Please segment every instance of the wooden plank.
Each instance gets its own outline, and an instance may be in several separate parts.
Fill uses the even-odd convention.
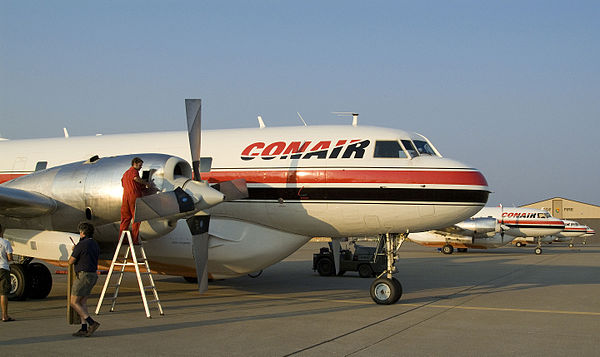
[[[67,322],[72,325],[80,324],[81,322],[80,318],[76,310],[71,307],[70,303],[72,286],[75,278],[74,265],[70,264],[68,268],[67,281]]]

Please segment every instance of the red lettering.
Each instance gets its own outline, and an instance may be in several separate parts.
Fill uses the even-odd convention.
[[[261,156],[272,156],[281,154],[284,149],[286,145],[285,142],[275,142],[269,145],[262,151]]]
[[[245,148],[242,152],[242,156],[257,156],[260,154],[257,152],[251,153],[251,151],[255,149],[259,149],[264,148],[265,144],[266,143],[261,142],[258,142],[251,144]]]

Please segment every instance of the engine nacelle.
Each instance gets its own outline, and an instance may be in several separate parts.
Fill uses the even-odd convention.
[[[475,237],[491,237],[496,233],[500,232],[500,226],[495,218],[487,217],[481,217],[477,218],[471,218],[456,224],[456,226],[464,231],[463,234],[468,235]]]
[[[183,187],[191,181],[192,171],[188,162],[180,158],[162,154],[138,154],[101,158],[94,157],[88,160],[59,166],[20,177],[4,184],[3,186],[42,194],[57,201],[56,209],[51,214],[25,219],[11,219],[12,226],[27,225],[28,229],[64,231],[75,231],[80,222],[87,221],[95,225],[101,225],[120,221],[120,212],[123,190],[121,182],[122,175],[131,165],[131,161],[136,155],[145,162],[141,172],[143,178],[153,182],[158,191],[170,191],[178,186]],[[143,223],[142,232],[147,231],[148,237],[164,235],[174,228],[166,220]]]

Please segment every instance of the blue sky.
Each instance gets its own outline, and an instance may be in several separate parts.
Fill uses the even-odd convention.
[[[72,135],[185,129],[184,98],[203,98],[203,127],[209,129],[257,126],[256,115],[261,114],[268,126],[298,125],[297,110],[309,124],[346,124],[331,111],[357,111],[360,124],[390,127],[419,132],[429,137],[443,154],[482,169],[494,192],[488,204],[525,204],[556,195],[600,205],[599,117],[600,113],[600,2],[594,1],[252,1],[0,1],[0,134],[11,139],[60,136],[65,126]]]

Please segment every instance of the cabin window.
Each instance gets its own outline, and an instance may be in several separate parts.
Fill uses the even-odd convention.
[[[407,156],[398,142],[399,141],[376,141],[374,155],[374,157],[379,158],[407,158]]]
[[[47,167],[48,162],[46,161],[38,161],[35,168],[35,171],[38,171],[45,170]]]
[[[419,156],[418,152],[417,151],[412,142],[413,141],[407,140],[401,140],[402,143],[404,147],[411,157],[415,157]]]
[[[432,147],[430,146],[428,142],[421,140],[413,140],[413,142],[420,155],[429,155],[436,156],[436,154]]]

